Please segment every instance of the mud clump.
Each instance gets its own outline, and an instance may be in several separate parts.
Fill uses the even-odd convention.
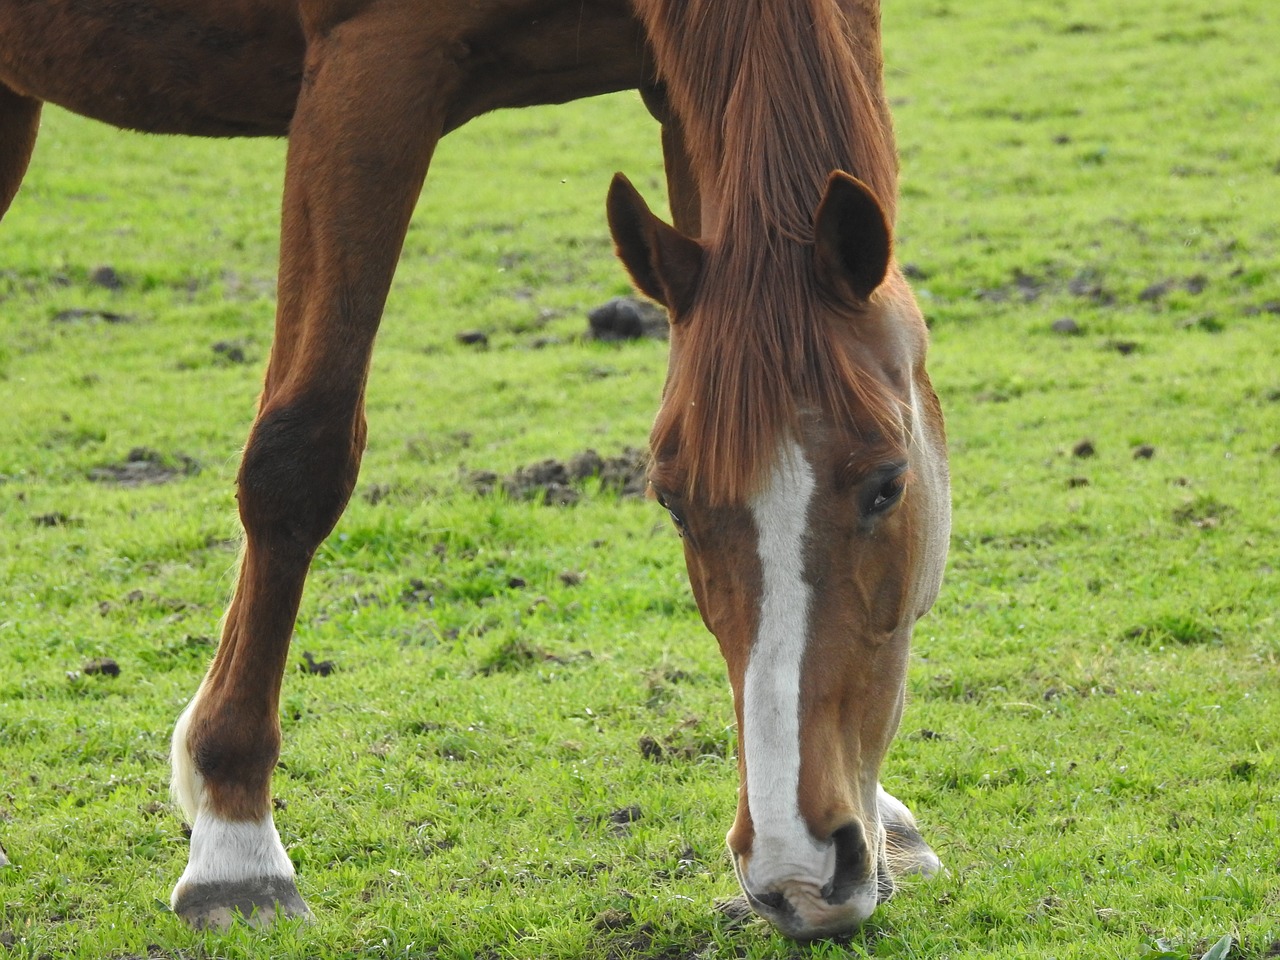
[[[503,478],[490,471],[472,471],[466,478],[466,485],[479,495],[490,495],[499,489],[512,500],[537,501],[549,506],[568,506],[577,503],[584,495],[583,484],[596,477],[602,489],[615,492],[622,497],[641,497],[645,495],[647,484],[648,454],[640,449],[627,447],[618,456],[605,458],[590,448],[565,461],[548,459],[520,468]]]
[[[592,339],[610,342],[648,338],[666,340],[669,334],[669,325],[666,312],[660,307],[652,303],[628,297],[622,297],[613,299],[588,313],[588,336]]]
[[[88,279],[91,285],[114,291],[119,291],[123,289],[125,284],[120,274],[112,266],[104,265],[93,270]]]
[[[302,673],[327,677],[336,671],[337,667],[333,660],[317,661],[312,653],[303,650],[302,655],[304,662],[301,667]]]
[[[132,322],[135,318],[131,315],[105,310],[85,308],[69,308],[57,312],[52,319],[54,323],[69,323],[84,320],[100,320],[109,324],[122,324]]]
[[[82,673],[89,676],[98,675],[112,677],[118,677],[121,673],[121,668],[113,658],[103,657],[90,660],[82,666]]]
[[[201,467],[197,460],[185,455],[179,455],[173,460],[156,451],[145,447],[132,448],[123,462],[95,467],[88,472],[89,479],[97,482],[112,483],[128,487],[164,483],[181,476],[191,476],[200,473]]]

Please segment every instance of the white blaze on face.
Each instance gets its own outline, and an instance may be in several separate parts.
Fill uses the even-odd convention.
[[[834,849],[813,840],[799,812],[801,671],[808,634],[811,590],[803,577],[809,506],[815,489],[814,474],[798,445],[791,441],[783,446],[766,485],[750,504],[757,531],[757,548],[762,574],[762,593],[757,634],[748,660],[743,693],[743,741],[747,772],[747,790],[754,837],[743,879],[754,893],[768,891],[779,881],[800,880],[822,886],[834,871]]]

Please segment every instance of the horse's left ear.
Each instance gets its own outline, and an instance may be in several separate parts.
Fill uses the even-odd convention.
[[[641,292],[667,307],[674,321],[688,310],[695,294],[702,267],[702,248],[698,242],[686,236],[654,215],[638,192],[623,174],[616,173],[607,197],[607,215],[617,254]]]
[[[815,216],[815,269],[822,284],[837,295],[850,294],[859,301],[865,301],[885,278],[892,253],[891,232],[881,205],[865,183],[841,171],[835,171],[829,177],[823,198]]]

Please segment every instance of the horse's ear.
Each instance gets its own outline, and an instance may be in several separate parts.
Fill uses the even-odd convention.
[[[628,179],[618,172],[612,180],[607,199],[607,215],[617,254],[640,291],[667,307],[674,320],[678,320],[692,304],[701,271],[703,251],[699,243],[683,234],[654,215]]]
[[[864,302],[885,278],[892,253],[891,231],[880,203],[863,181],[837,170],[829,177],[824,195],[815,217],[815,267],[820,282],[833,293],[850,295]]]

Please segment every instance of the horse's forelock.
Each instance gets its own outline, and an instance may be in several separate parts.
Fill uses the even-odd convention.
[[[685,483],[712,502],[742,503],[756,490],[785,433],[797,433],[800,412],[811,407],[878,429],[893,422],[894,404],[877,380],[855,368],[837,344],[830,305],[819,288],[812,261],[813,219],[830,172],[843,168],[868,184],[892,222],[896,198],[896,165],[891,136],[855,57],[849,28],[834,0],[642,0],[636,5],[647,26],[661,74],[683,126],[703,193],[712,197],[718,221],[703,224],[709,256],[696,303],[683,327],[652,441],[659,460],[678,432]]]

